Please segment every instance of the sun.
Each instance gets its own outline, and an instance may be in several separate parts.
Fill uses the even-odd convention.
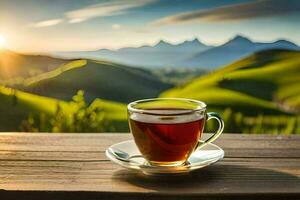
[[[7,41],[5,37],[4,36],[0,34],[0,49],[5,47]]]

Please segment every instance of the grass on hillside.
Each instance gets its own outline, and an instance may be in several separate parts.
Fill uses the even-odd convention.
[[[58,68],[53,70],[53,71],[43,73],[39,75],[25,79],[23,84],[26,86],[28,86],[37,82],[41,81],[45,79],[53,78],[57,76],[66,71],[81,67],[85,66],[87,63],[87,61],[85,60],[75,60],[65,64]]]
[[[30,113],[37,115],[38,114],[43,113],[48,116],[52,115],[55,111],[58,103],[59,103],[63,106],[67,106],[67,103],[50,98],[46,97],[43,97],[27,93],[12,89],[4,87],[0,87],[0,131],[19,131],[22,120],[26,119]]]
[[[28,119],[29,115],[48,118],[52,116],[56,113],[58,105],[62,106],[65,112],[70,112],[74,109],[72,105],[68,102],[55,99],[32,94],[9,88],[0,86],[0,131],[21,131],[21,127],[22,121]],[[103,100],[98,99],[93,102],[92,106],[97,106],[103,108],[104,113],[107,118],[112,121],[115,131],[126,131],[128,130],[126,118],[127,118],[126,107],[124,104]]]

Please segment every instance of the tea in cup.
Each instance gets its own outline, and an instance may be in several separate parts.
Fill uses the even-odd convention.
[[[188,159],[192,152],[204,145],[213,141],[222,133],[224,127],[224,123],[220,116],[216,113],[206,113],[206,103],[197,100],[178,98],[155,98],[136,101],[128,104],[128,119],[131,132],[133,134],[134,140],[139,150],[145,159],[153,166],[176,166],[183,165]],[[219,127],[215,134],[214,134],[204,142],[200,141],[205,125],[206,121],[213,118],[219,122]]]

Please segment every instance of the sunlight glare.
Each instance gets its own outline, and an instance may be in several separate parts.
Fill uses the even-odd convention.
[[[5,37],[4,36],[0,34],[0,48],[4,48],[6,44],[6,40],[7,41]]]

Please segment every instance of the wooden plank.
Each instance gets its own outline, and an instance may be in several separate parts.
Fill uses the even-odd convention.
[[[38,171],[42,174],[46,172],[54,172],[51,170],[56,169],[62,170],[61,173],[69,173],[72,169],[75,174],[77,171],[85,172],[81,170],[95,170],[94,172],[103,173],[98,169],[114,168],[118,166],[109,161],[102,161],[41,161],[0,161],[0,166],[1,172],[7,172],[15,174],[19,173],[21,175],[25,173],[26,174],[36,175]],[[246,166],[253,168],[257,167],[262,168],[273,169],[278,171],[285,170],[289,169],[293,171],[293,175],[299,176],[300,164],[300,159],[276,159],[272,158],[268,159],[262,158],[225,158],[217,164],[225,165]]]
[[[181,199],[241,199],[296,199],[300,199],[300,136],[237,135],[229,134],[224,134],[216,143],[225,149],[226,157],[222,161],[212,166],[205,168],[184,176],[158,177],[149,177],[140,173],[126,170],[107,160],[103,151],[111,144],[132,138],[129,134],[28,134],[6,133],[0,136],[0,197],[4,199],[58,199],[62,198],[77,199],[139,199],[143,198],[152,199],[168,199],[172,198]]]
[[[0,153],[0,160],[25,161],[35,161],[33,160],[42,161],[85,161],[95,161],[108,160],[103,151],[72,151],[74,152],[68,151],[46,151],[48,152],[40,151],[6,151],[2,150]],[[300,158],[300,149],[259,149],[255,148],[251,149],[244,149],[228,148],[224,148],[226,158]]]
[[[112,144],[133,138],[130,134],[47,134],[7,133],[5,134],[1,134],[0,141],[0,150],[11,151],[102,151]],[[237,134],[223,134],[215,143],[225,149],[228,148],[234,149],[238,148],[245,149],[250,149],[254,148],[261,149],[300,149],[300,136],[277,136],[245,135],[239,135],[242,137],[237,137]]]
[[[246,193],[250,194],[263,193],[285,194],[292,193],[299,193],[300,183],[300,168],[298,159],[289,159],[288,162],[275,160],[264,161],[261,159],[244,160],[245,163],[237,162],[226,160],[207,168],[202,169],[185,176],[163,177],[148,177],[138,173],[122,169],[118,166],[106,161],[102,162],[47,162],[43,161],[25,162],[0,161],[0,188],[7,190],[62,191],[87,191],[110,192],[127,192],[144,193],[159,192],[163,194],[192,194],[196,195],[211,194],[229,194]]]
[[[0,151],[0,161],[31,161],[95,161],[108,160],[104,153],[104,151],[96,151],[90,152],[86,151],[82,152],[78,151],[74,152],[69,151],[69,152],[58,151],[49,152],[51,151],[46,152],[40,151]]]

